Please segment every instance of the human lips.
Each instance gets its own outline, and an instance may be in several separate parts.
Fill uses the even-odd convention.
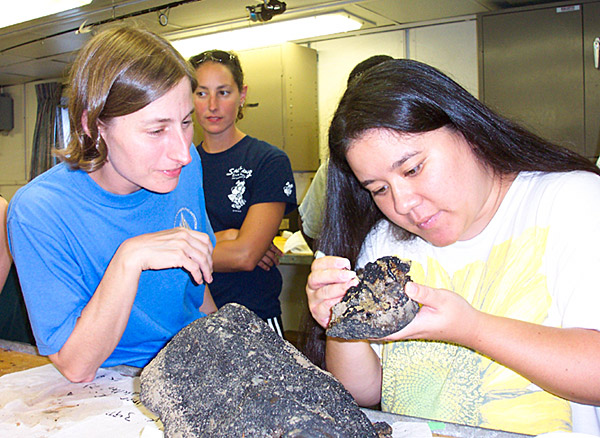
[[[435,223],[440,214],[439,212],[435,214],[426,218],[415,221],[416,226],[421,229],[426,230],[430,229],[435,226]]]
[[[178,178],[181,173],[182,167],[179,167],[175,169],[166,170],[162,170],[162,173],[166,175],[167,177],[172,178]]]
[[[208,116],[205,118],[208,122],[212,123],[216,123],[219,122],[222,118],[223,117],[217,116]]]

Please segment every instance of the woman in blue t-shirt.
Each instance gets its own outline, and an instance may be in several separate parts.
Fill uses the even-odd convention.
[[[9,239],[39,352],[49,357],[60,372],[72,382],[93,381],[99,366],[120,365],[145,366],[176,333],[191,322],[217,309],[203,283],[211,281],[213,234],[206,212],[200,179],[202,174],[199,156],[192,144],[194,71],[166,40],[150,32],[126,27],[117,27],[97,34],[80,50],[71,70],[69,96],[70,140],[67,148],[57,151],[63,162],[47,171],[19,190],[11,201],[8,218]]]
[[[279,252],[272,243],[284,215],[296,207],[295,185],[289,159],[283,151],[265,142],[246,135],[236,125],[236,120],[243,118],[242,109],[246,97],[247,87],[244,83],[242,70],[238,57],[232,53],[216,50],[201,53],[190,60],[196,71],[197,87],[194,100],[196,117],[202,129],[204,140],[198,147],[205,172],[203,178],[208,214],[217,238],[217,243],[213,254],[214,268],[214,280],[210,286],[211,293],[218,307],[230,302],[241,303],[267,322],[282,336],[280,303],[278,297],[281,291],[282,279],[277,267]]]

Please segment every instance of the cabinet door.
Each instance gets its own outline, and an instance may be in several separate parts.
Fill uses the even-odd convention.
[[[600,2],[583,4],[584,18],[583,50],[584,58],[585,90],[585,132],[586,156],[595,157],[600,154],[600,69],[596,68],[594,64],[594,40],[600,37]]]
[[[318,129],[316,68],[316,50],[287,42],[283,45],[243,51],[238,52],[248,88],[244,118],[238,122],[238,127],[244,132],[252,136],[268,142],[284,150],[290,159],[293,171],[315,171],[318,166]]]
[[[245,133],[283,149],[284,145],[283,118],[282,108],[284,101],[282,86],[282,61],[279,46],[242,51],[239,52],[240,61],[245,75],[244,81],[248,88],[243,119],[236,124]]]
[[[481,16],[482,95],[483,101],[502,114],[524,125],[541,136],[564,145],[586,156],[584,129],[584,83],[582,54],[582,6],[561,8],[553,7]]]

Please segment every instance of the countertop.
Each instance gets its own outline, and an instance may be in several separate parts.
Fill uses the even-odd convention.
[[[415,422],[427,424],[434,437],[471,438],[525,438],[531,436],[467,426],[440,422],[386,413],[368,409],[362,409],[371,421],[384,421],[393,426],[396,423]],[[36,348],[31,345],[15,342],[0,340],[0,375],[12,373],[25,370],[50,363],[49,359],[38,354]],[[134,367],[121,366],[108,368],[126,376],[137,376],[141,370]]]
[[[302,254],[284,253],[280,258],[280,264],[285,265],[311,265],[313,260],[313,254]]]

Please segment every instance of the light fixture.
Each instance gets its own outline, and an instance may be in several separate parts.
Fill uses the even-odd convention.
[[[91,3],[93,0],[21,0],[17,1],[6,1],[2,8],[2,13],[0,16],[0,28],[10,26],[19,23],[54,14],[86,5]]]
[[[206,50],[216,49],[225,50],[241,50],[276,45],[289,41],[305,40],[310,38],[356,30],[361,28],[362,22],[357,18],[345,13],[333,13],[289,20],[285,20],[263,24],[253,24],[248,27],[185,38],[171,40],[172,45],[186,58],[193,56]]]

